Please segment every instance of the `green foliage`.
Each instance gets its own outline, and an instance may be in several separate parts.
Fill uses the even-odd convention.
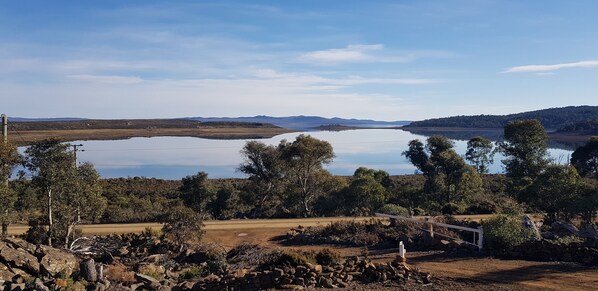
[[[505,141],[499,144],[499,150],[504,154],[506,158],[503,162],[506,170],[506,174],[511,180],[510,190],[514,194],[521,194],[525,188],[529,186],[534,180],[545,168],[549,162],[547,158],[547,136],[541,123],[537,120],[521,120],[511,122],[506,125],[504,129],[504,135]]]
[[[387,194],[385,188],[372,176],[363,175],[354,179],[346,190],[345,199],[345,206],[349,211],[358,208],[367,208],[372,212],[381,207],[386,199]]]
[[[190,267],[183,270],[179,275],[179,281],[191,280],[192,279],[198,278],[204,275],[207,273],[204,269],[204,268],[198,265],[194,265]]]
[[[461,214],[465,213],[466,207],[466,205],[461,203],[447,203],[443,205],[441,211],[444,214]]]
[[[593,179],[586,179],[581,181],[579,185],[579,195],[577,199],[571,201],[569,202],[567,212],[572,213],[579,213],[583,219],[586,223],[592,223],[595,217],[598,210],[598,181]]]
[[[164,223],[162,230],[162,233],[172,240],[182,248],[188,241],[199,241],[203,233],[203,218],[200,214],[189,208],[184,206],[176,206],[171,209],[160,222]]]
[[[571,158],[571,163],[577,170],[581,176],[587,177],[591,177],[598,180],[598,136],[594,136],[589,139],[585,145],[579,147],[572,153]]]
[[[180,188],[181,197],[185,205],[191,208],[197,212],[201,212],[205,210],[207,203],[213,199],[214,195],[214,191],[212,186],[208,178],[208,174],[204,172],[198,172],[197,174],[189,176],[184,177],[182,180],[182,184]]]
[[[484,242],[486,246],[491,249],[507,249],[521,244],[532,239],[533,235],[532,231],[524,227],[520,216],[498,215],[482,223],[483,224],[484,236]]]
[[[323,165],[331,163],[335,155],[332,146],[326,141],[320,140],[307,135],[300,134],[292,143],[281,141],[278,147],[282,161],[285,165],[285,179],[288,184],[287,193],[291,200],[295,200],[300,204],[299,213],[303,217],[312,216],[313,212],[313,205],[317,198],[326,192],[322,186],[327,185],[325,180],[330,180],[331,176],[329,172],[323,169]]]
[[[385,204],[380,209],[379,207],[378,212],[386,214],[394,215],[399,216],[410,217],[410,213],[408,209],[399,205],[393,204]]]
[[[471,195],[481,191],[482,187],[482,181],[480,176],[471,167],[466,165],[462,157],[457,154],[453,148],[453,144],[447,137],[436,135],[432,135],[428,139],[424,150],[423,144],[417,140],[412,140],[409,144],[409,150],[403,153],[426,177],[423,191],[428,195],[430,200],[440,201],[442,204],[453,203],[460,203],[467,200]],[[450,210],[454,208],[448,208],[444,210]]]
[[[268,209],[273,209],[274,201],[281,191],[284,166],[281,160],[280,153],[277,147],[269,145],[256,141],[248,141],[240,152],[244,158],[244,162],[240,164],[238,170],[247,175],[251,183],[249,191],[245,191],[242,197],[246,200],[247,204],[254,206],[254,216],[262,217]]]
[[[493,145],[491,141],[485,138],[480,136],[476,136],[469,140],[467,144],[466,159],[468,161],[474,165],[479,174],[484,174],[488,172],[488,165],[493,164]]]
[[[562,214],[572,201],[577,200],[579,195],[580,178],[575,169],[571,166],[557,165],[551,165],[546,168],[544,172],[539,175],[533,183],[526,191],[523,201],[529,203],[530,205],[547,212],[549,217],[554,220],[560,217],[559,214]]]
[[[48,226],[48,244],[52,244],[52,239],[62,240],[66,247],[75,224],[86,218],[92,221],[98,220],[102,213],[106,203],[101,194],[102,189],[99,180],[99,175],[90,163],[86,163],[79,166],[75,165],[75,156],[69,149],[70,145],[62,143],[54,138],[42,141],[31,146],[25,151],[27,155],[27,167],[33,175],[32,184],[38,191],[39,199],[45,203],[44,208]]]
[[[277,250],[273,252],[269,260],[262,265],[262,268],[270,268],[286,266],[290,266],[295,267],[300,265],[304,265],[308,263],[315,263],[313,256],[313,254],[305,252],[290,250],[284,249],[286,250]]]

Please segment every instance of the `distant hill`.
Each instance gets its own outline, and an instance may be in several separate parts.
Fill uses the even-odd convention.
[[[598,106],[568,106],[570,107],[553,108],[527,112],[505,115],[486,115],[464,116],[458,116],[423,120],[413,122],[405,126],[406,128],[429,127],[449,127],[472,128],[502,128],[510,121],[514,120],[531,119],[538,119],[546,129],[552,131],[563,127],[567,125],[590,120],[598,120]]]
[[[382,121],[355,119],[331,118],[327,118],[316,116],[301,116],[275,117],[259,115],[261,116],[247,117],[238,117],[234,118],[222,117],[190,117],[186,119],[204,122],[240,122],[263,123],[269,123],[281,127],[294,130],[311,130],[323,126],[334,125],[360,128],[391,127],[396,127],[403,126],[410,123],[409,121],[394,121],[390,122]]]
[[[586,120],[568,124],[559,128],[557,131],[559,133],[574,133],[584,135],[598,135],[598,119],[591,120]]]
[[[21,122],[13,122],[8,124],[12,130],[23,131],[56,130],[81,130],[104,129],[177,129],[200,128],[210,127],[213,128],[241,128],[278,128],[271,124],[264,123],[244,122],[201,122],[193,120],[181,119],[126,119],[112,120],[79,119],[75,120],[55,120],[35,122],[31,121]]]
[[[30,118],[12,117],[8,117],[9,122],[36,122],[57,121],[71,121],[86,120],[83,118],[76,118],[72,117],[60,118]]]

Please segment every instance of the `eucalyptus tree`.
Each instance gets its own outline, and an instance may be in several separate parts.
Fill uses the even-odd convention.
[[[534,119],[530,120],[518,120],[509,122],[504,129],[504,141],[498,144],[499,151],[503,153],[506,158],[502,163],[505,165],[506,175],[511,181],[509,186],[512,193],[520,195],[525,193],[525,188],[531,185],[536,178],[542,173],[549,163],[548,154],[547,135],[542,124],[537,120]]]
[[[254,205],[255,215],[259,216],[263,215],[266,208],[272,208],[275,199],[281,194],[282,180],[284,176],[284,163],[282,162],[279,149],[275,146],[269,145],[256,141],[248,141],[241,151],[244,161],[239,165],[238,170],[248,176],[252,189],[249,191],[256,195],[246,195],[244,196],[249,204]]]
[[[585,177],[590,177],[598,180],[598,136],[593,136],[587,141],[585,145],[579,147],[572,153],[571,158],[571,164],[578,170],[579,174]]]
[[[493,163],[494,147],[492,141],[480,136],[477,136],[470,139],[467,144],[466,159],[468,161],[475,167],[479,174],[483,174],[488,173],[488,166]]]
[[[466,165],[462,157],[457,154],[453,148],[453,143],[446,136],[434,135],[428,138],[425,145],[420,140],[413,140],[409,142],[408,149],[402,153],[412,164],[426,176],[426,181],[424,185],[424,192],[432,196],[432,198],[445,204],[449,204],[455,202],[463,202],[467,197],[481,189],[481,179],[472,167]]]
[[[98,173],[89,162],[77,167],[74,153],[69,150],[70,145],[55,139],[47,139],[34,144],[25,151],[27,167],[32,174],[32,185],[37,189],[40,200],[44,201],[44,212],[48,229],[48,244],[52,245],[54,239],[62,240],[66,247],[73,229],[76,224],[80,223],[82,218],[92,220],[100,217],[106,205],[105,199],[101,195],[102,190]]]
[[[0,200],[3,203],[0,203],[0,222],[2,225],[2,237],[6,236],[7,234],[8,225],[14,220],[15,214],[15,204],[17,201],[17,192],[11,188],[8,182],[16,166],[20,163],[22,158],[19,154],[15,145],[8,142],[0,142]]]
[[[281,160],[284,164],[284,177],[288,187],[287,189],[288,199],[296,201],[301,205],[300,215],[307,217],[313,215],[313,205],[318,197],[327,192],[327,182],[331,180],[331,174],[323,168],[323,165],[331,163],[335,156],[332,145],[326,141],[320,140],[307,135],[300,134],[293,142],[281,141],[278,147],[280,154]]]

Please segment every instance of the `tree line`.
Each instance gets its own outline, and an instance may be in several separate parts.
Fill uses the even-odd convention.
[[[277,145],[270,145],[257,141],[248,141],[241,150],[243,161],[237,169],[246,175],[247,179],[210,179],[204,171],[185,177],[179,181],[139,178],[102,179],[91,163],[76,164],[75,156],[69,145],[58,140],[46,140],[28,147],[23,156],[19,155],[15,146],[8,143],[0,145],[0,173],[3,178],[11,177],[17,165],[24,165],[30,173],[30,179],[22,171],[0,187],[0,220],[5,228],[14,221],[28,221],[40,241],[67,246],[76,234],[75,227],[79,223],[163,221],[172,229],[190,226],[179,221],[199,221],[206,219],[334,216],[345,215],[370,215],[377,211],[401,215],[505,213],[514,209],[546,212],[549,219],[563,219],[577,214],[589,222],[594,219],[598,205],[598,137],[594,137],[572,154],[570,164],[557,164],[548,157],[547,137],[541,124],[538,120],[511,121],[504,129],[504,140],[495,144],[480,136],[469,140],[465,156],[459,155],[448,138],[438,135],[431,136],[424,141],[412,140],[403,154],[421,174],[393,176],[382,170],[358,168],[351,177],[334,176],[323,167],[335,158],[333,147],[327,142],[304,134],[291,141],[283,140]],[[488,168],[496,151],[507,157],[504,161],[505,175],[488,175]]]
[[[503,128],[510,122],[518,120],[525,120],[536,119],[546,128],[550,129],[573,130],[576,126],[569,127],[567,125],[581,122],[582,125],[588,121],[593,121],[598,120],[598,106],[568,106],[570,107],[552,108],[527,112],[505,115],[487,115],[465,116],[458,116],[430,119],[413,122],[405,127],[451,127],[474,128]]]

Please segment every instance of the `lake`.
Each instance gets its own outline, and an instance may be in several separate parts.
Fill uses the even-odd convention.
[[[135,138],[124,140],[90,141],[77,141],[72,144],[82,143],[84,151],[77,154],[79,162],[92,162],[104,178],[144,176],[165,179],[177,179],[203,171],[208,173],[210,178],[233,178],[244,177],[244,175],[236,170],[243,158],[239,152],[247,140],[215,140],[187,137],[154,137],[150,138]],[[426,140],[425,136],[394,129],[363,129],[334,132],[321,131],[303,132],[316,138],[328,141],[333,147],[337,158],[325,168],[336,175],[351,175],[359,167],[365,167],[384,170],[393,175],[414,173],[416,169],[400,154],[407,149],[408,141],[415,139]],[[299,133],[289,133],[266,139],[259,139],[263,143],[277,145],[283,138],[292,142]],[[557,149],[550,149],[551,156],[562,163],[567,162],[572,151]],[[466,149],[466,140],[454,140],[456,152],[464,156]],[[489,168],[492,173],[498,173],[503,171],[500,161],[501,157],[496,156],[494,165]]]

